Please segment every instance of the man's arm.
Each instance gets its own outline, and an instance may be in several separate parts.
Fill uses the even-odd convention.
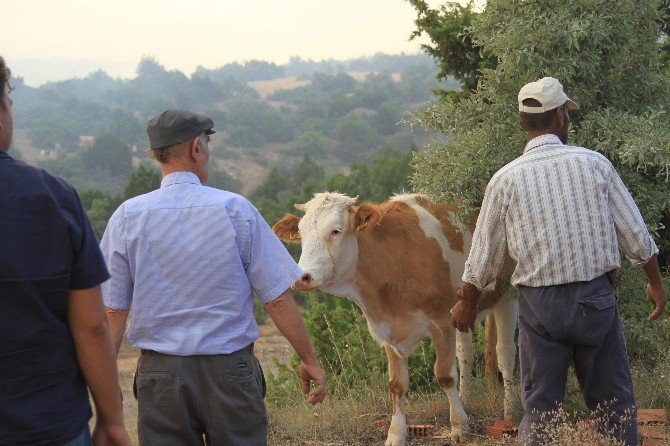
[[[116,355],[118,355],[126,328],[126,324],[129,313],[129,310],[119,310],[105,307],[105,310],[111,334],[112,341],[114,346]]]
[[[505,215],[509,201],[507,186],[504,181],[494,178],[487,187],[485,195],[477,221],[468,258],[464,270],[462,287],[458,290],[459,302],[451,309],[452,325],[463,333],[473,329],[476,317],[478,300],[483,290],[494,285],[496,278],[504,266],[507,250],[507,241]]]
[[[474,325],[478,310],[478,300],[482,293],[476,286],[465,281],[457,293],[460,299],[451,309],[452,321],[452,325],[460,331],[466,333],[470,330],[474,330]]]
[[[655,309],[648,318],[649,322],[658,319],[661,315],[665,307],[666,301],[665,291],[661,279],[657,256],[653,255],[649,261],[643,265],[643,269],[648,279],[648,283],[646,289],[647,299],[650,303],[655,304]]]
[[[300,374],[303,393],[309,394],[308,403],[313,404],[322,402],[326,394],[326,377],[318,361],[315,350],[307,334],[297,306],[290,291],[286,291],[275,299],[264,305],[276,326],[293,347],[301,359]],[[310,392],[310,382],[315,381],[316,388]]]
[[[100,285],[91,288],[80,290],[70,290],[68,301],[68,318],[75,346],[78,362],[83,375],[93,398],[96,414],[96,424],[93,434],[94,444],[99,445],[130,445],[130,440],[124,426],[121,391],[119,386],[117,366],[110,333],[102,303]]]

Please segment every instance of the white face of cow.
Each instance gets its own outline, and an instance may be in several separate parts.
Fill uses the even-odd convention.
[[[358,247],[351,220],[352,207],[358,200],[338,193],[321,193],[315,195],[313,199],[303,205],[296,205],[296,208],[305,212],[298,225],[301,240],[302,250],[299,265],[305,274],[294,286],[296,289],[305,291],[319,289],[336,294],[342,283],[350,279],[355,269],[358,252]]]

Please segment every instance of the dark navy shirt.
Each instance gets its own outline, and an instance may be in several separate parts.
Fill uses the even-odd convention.
[[[68,289],[88,289],[100,284],[109,278],[97,241],[75,190],[64,181],[42,170],[13,159],[0,149],[0,445],[60,445],[73,438],[83,430],[91,416],[87,389],[76,360],[74,345],[67,318]]]

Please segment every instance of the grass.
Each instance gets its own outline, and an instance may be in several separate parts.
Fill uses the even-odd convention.
[[[386,437],[387,424],[373,428],[373,421],[390,420],[391,402],[387,389],[385,377],[378,376],[356,389],[334,387],[324,403],[314,406],[307,404],[299,388],[299,379],[295,376],[283,384],[287,386],[282,403],[267,400],[269,422],[269,444],[275,446],[337,446],[382,445]],[[489,395],[482,379],[478,377],[473,381],[474,388],[473,397],[464,404],[470,420],[470,434],[467,444],[482,446],[518,445],[515,439],[500,441],[483,438],[483,429],[502,417],[502,385],[493,395]],[[662,360],[652,369],[633,362],[633,376],[638,408],[670,408],[670,360]],[[583,422],[590,416],[584,404],[575,377],[571,374],[568,380],[568,389],[564,408],[551,430],[556,439],[555,445],[563,444],[573,446],[581,443],[570,440],[592,433],[589,425]],[[408,424],[423,424],[436,425],[438,431],[449,426],[449,407],[447,398],[436,384],[434,392],[409,392],[406,407]],[[127,426],[134,444],[137,445],[136,404],[132,395],[132,363],[122,366],[121,377]],[[407,437],[407,446],[444,446],[448,440]],[[513,422],[518,423],[522,415],[521,402],[516,401]],[[120,361],[132,362],[130,350]]]

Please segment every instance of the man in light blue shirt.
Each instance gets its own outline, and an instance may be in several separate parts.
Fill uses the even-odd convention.
[[[261,299],[275,323],[302,359],[300,369],[303,391],[309,394],[309,403],[321,403],[326,393],[325,377],[289,289],[302,272],[252,204],[242,196],[201,185],[207,180],[209,161],[209,135],[214,133],[212,119],[183,110],[167,110],[151,120],[147,128],[152,154],[160,163],[163,175],[160,189],[125,201],[113,214],[103,236],[101,247],[112,278],[103,285],[103,296],[118,353],[124,332],[129,343],[142,351],[136,374],[139,440],[141,444],[200,445],[204,443],[216,445],[259,445],[267,443],[267,418],[263,401],[264,384],[259,364],[253,354],[253,343],[260,335],[253,313],[253,293]],[[311,380],[317,385],[310,393]],[[132,315],[126,331],[129,311]]]

